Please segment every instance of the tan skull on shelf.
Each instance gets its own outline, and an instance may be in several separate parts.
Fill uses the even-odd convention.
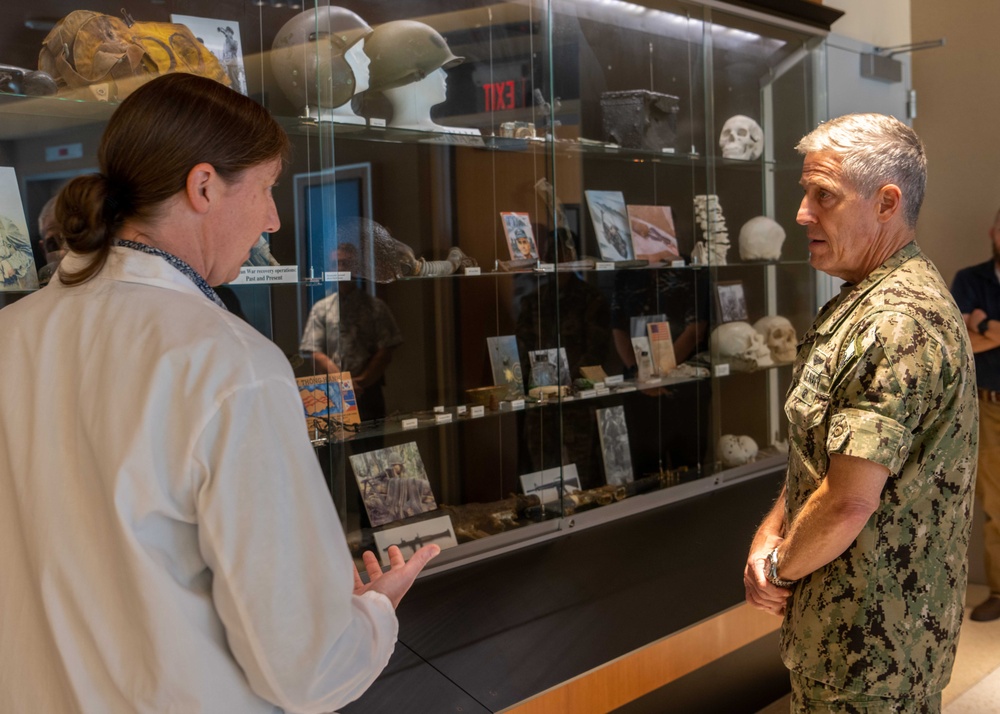
[[[798,338],[795,328],[788,319],[779,315],[764,316],[754,323],[753,327],[763,338],[770,352],[772,359],[778,363],[786,363],[794,361],[797,353]]]
[[[746,435],[735,435],[727,434],[720,437],[718,444],[718,456],[724,467],[730,468],[748,463],[754,460],[758,453],[758,446],[752,438]]]
[[[755,160],[761,156],[764,146],[764,136],[761,127],[752,118],[742,115],[735,115],[727,120],[723,126],[719,143],[723,158],[730,159]]]
[[[752,371],[760,367],[773,366],[773,360],[763,337],[748,322],[736,321],[722,324],[715,328],[710,336],[710,344],[713,360],[727,361],[738,371]]]

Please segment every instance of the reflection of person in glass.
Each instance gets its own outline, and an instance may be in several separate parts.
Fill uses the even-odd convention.
[[[350,371],[361,418],[367,420],[384,417],[386,409],[383,391],[385,371],[391,360],[392,353],[404,340],[386,303],[368,293],[353,282],[346,281],[338,284],[337,291],[316,303],[310,312],[300,345],[301,352],[312,357],[317,372],[337,373],[343,371]],[[358,248],[351,244],[343,243],[331,255],[331,261],[341,270],[357,275],[358,261]]]
[[[44,266],[38,272],[39,285],[44,286],[50,281],[66,251],[66,246],[55,218],[55,210],[56,196],[49,199],[43,207],[38,217],[39,241],[46,261]]]

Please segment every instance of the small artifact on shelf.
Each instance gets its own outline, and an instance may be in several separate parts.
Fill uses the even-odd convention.
[[[679,111],[679,97],[643,89],[603,92],[600,99],[604,137],[607,141],[623,147],[655,151],[674,150],[677,131],[677,119]]]
[[[785,230],[774,220],[765,216],[757,216],[744,223],[740,230],[739,237],[739,251],[741,260],[762,260],[771,261],[780,259],[782,246],[786,236]]]
[[[754,460],[758,453],[758,445],[750,436],[725,434],[721,436],[718,443],[718,453],[722,465],[727,468],[731,468],[748,463]]]
[[[338,268],[366,279],[381,283],[388,283],[404,277],[433,277],[453,274],[461,268],[477,266],[477,262],[455,246],[450,249],[446,260],[431,261],[416,257],[411,247],[392,237],[386,228],[372,220],[361,217],[345,219],[338,227],[338,242],[361,246],[360,255],[356,260],[346,261]]]
[[[764,133],[758,123],[746,115],[735,115],[727,120],[723,126],[720,136],[719,144],[723,158],[729,159],[752,160],[758,159],[764,151]]]
[[[496,502],[484,503],[472,503],[457,505],[441,504],[438,509],[450,515],[456,536],[460,542],[479,539],[517,528],[540,515],[540,498],[536,495],[525,495],[517,494]]]
[[[737,371],[753,371],[761,367],[774,366],[770,351],[762,336],[747,322],[737,321],[725,323],[716,327],[710,336],[710,345],[713,361],[726,361]]]
[[[135,22],[126,12],[124,21],[114,16],[85,10],[75,10],[59,20],[43,41],[39,57],[39,69],[55,79],[61,92],[95,87],[97,96],[109,100],[121,100],[143,83],[161,74],[183,72],[202,75],[230,87],[229,76],[219,61],[185,25],[165,22]]]
[[[702,239],[697,242],[692,253],[692,263],[700,265],[726,265],[730,243],[728,230],[717,195],[695,195],[694,200],[694,209],[695,219],[702,233]]]
[[[508,390],[505,384],[498,386],[490,386],[467,389],[466,394],[471,404],[485,407],[492,411],[497,411],[501,400],[506,396]]]
[[[499,132],[499,136],[505,138],[525,139],[535,137],[535,125],[529,122],[517,121],[508,121],[500,123]]]
[[[754,323],[753,327],[763,338],[775,363],[790,363],[794,361],[797,353],[798,339],[795,328],[787,318],[779,315],[769,315],[761,318]]]
[[[533,270],[538,264],[538,260],[534,258],[526,258],[524,259],[515,259],[506,261],[498,260],[497,265],[498,269],[503,272],[516,272],[529,270]]]
[[[0,93],[5,93],[35,96],[45,96],[55,94],[58,89],[56,82],[49,74],[40,70],[31,70],[11,65],[0,64]]]

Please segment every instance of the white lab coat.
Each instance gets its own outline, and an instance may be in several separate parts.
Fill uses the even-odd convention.
[[[341,527],[305,430],[302,407],[288,362],[276,346],[204,297],[189,279],[158,257],[118,247],[96,279],[72,288],[57,281],[0,312],[0,712],[157,712],[327,712],[358,697],[387,663],[397,636],[397,623],[390,601],[380,594],[352,595],[352,563]],[[70,253],[61,265],[71,269],[82,259]]]

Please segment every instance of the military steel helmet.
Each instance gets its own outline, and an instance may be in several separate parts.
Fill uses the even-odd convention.
[[[465,58],[455,56],[450,50],[444,38],[433,28],[421,22],[409,20],[400,20],[378,25],[365,43],[364,50],[371,60],[370,69],[370,88],[374,90],[384,90],[420,81],[439,68],[449,68],[462,62]]]
[[[398,465],[403,465],[404,461],[400,453],[395,451],[390,451],[387,455],[387,462],[389,466]]]
[[[353,12],[340,7],[327,6],[304,11],[291,19],[279,30],[272,46],[271,61],[273,71],[280,88],[299,111],[306,107],[333,108],[347,103],[354,96],[357,83],[353,70],[344,56],[349,49],[372,33],[372,28]]]

